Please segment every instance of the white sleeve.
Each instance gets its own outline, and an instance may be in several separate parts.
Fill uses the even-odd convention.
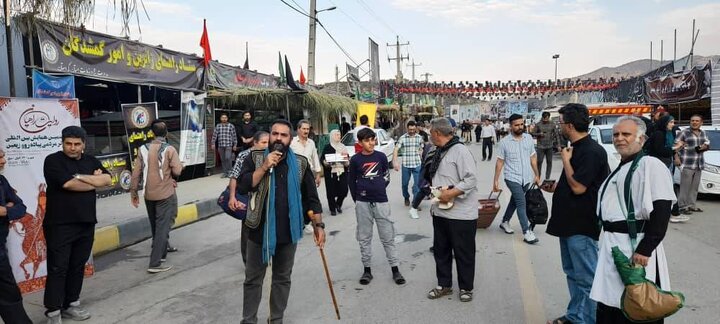
[[[636,215],[643,215],[646,220],[654,209],[653,202],[659,200],[669,200],[674,204],[677,200],[676,196],[674,192],[672,176],[669,170],[658,158],[646,157],[642,159],[636,171],[637,175],[633,179],[632,189],[636,192],[639,191],[643,194],[636,196],[634,201],[635,205]]]

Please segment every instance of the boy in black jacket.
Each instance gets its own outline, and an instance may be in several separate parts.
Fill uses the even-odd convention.
[[[394,243],[395,231],[393,223],[390,219],[390,208],[385,188],[389,183],[389,165],[385,153],[374,151],[376,136],[372,129],[365,128],[358,131],[358,141],[362,148],[362,151],[354,155],[350,161],[348,180],[350,192],[356,204],[355,208],[357,221],[356,237],[360,245],[361,255],[364,271],[359,283],[366,286],[373,278],[371,270],[373,223],[377,222],[379,236],[385,250],[388,261],[391,267],[395,283],[399,285],[404,284],[405,280],[398,270],[399,263]]]

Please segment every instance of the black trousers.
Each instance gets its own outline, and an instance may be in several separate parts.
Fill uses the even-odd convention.
[[[249,229],[246,225],[245,227],[244,221],[242,221],[241,228],[241,233],[240,237],[241,243],[241,255],[243,263],[243,264],[247,264],[247,244],[249,237]]]
[[[44,303],[48,312],[66,308],[73,302],[78,301],[82,288],[85,265],[89,259],[93,246],[95,224],[89,223],[78,223],[74,224],[51,225],[43,227],[47,245],[47,274]]]
[[[452,287],[452,264],[454,258],[458,275],[458,285],[460,289],[471,291],[474,286],[475,262],[476,245],[475,238],[477,227],[477,220],[456,220],[433,216],[433,225],[434,233],[433,237],[434,257],[436,264],[436,274],[438,281],[438,286],[445,287]]]
[[[621,309],[609,306],[599,302],[597,303],[596,320],[596,324],[630,324],[634,323],[625,317]],[[664,323],[664,319],[660,319],[662,320],[651,322],[645,322],[643,323],[656,324],[660,324]]]
[[[349,189],[347,182],[347,172],[344,173],[338,177],[338,176],[328,171],[327,170],[324,174],[327,198],[330,211],[334,211],[342,207],[342,204],[348,193]]]
[[[24,308],[21,294],[14,277],[12,271],[7,254],[6,248],[4,245],[0,247],[0,317],[4,323],[16,323],[21,324],[32,323]]]
[[[291,278],[297,244],[277,244],[275,254],[272,258],[272,276],[269,300],[270,316],[267,323],[277,324],[283,322],[284,314],[288,302],[291,285]],[[254,324],[258,323],[257,315],[259,306],[262,300],[263,286],[266,270],[269,265],[263,264],[262,245],[254,242],[251,240],[247,242],[247,261],[245,271],[245,280],[243,286],[243,317],[241,323]]]
[[[483,159],[491,159],[492,157],[493,148],[492,137],[488,137],[486,138],[482,138],[482,155]],[[488,150],[488,154],[486,156],[486,150]]]

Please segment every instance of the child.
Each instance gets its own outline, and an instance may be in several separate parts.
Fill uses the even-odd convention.
[[[385,154],[374,150],[376,139],[376,134],[372,129],[364,128],[357,132],[358,142],[362,147],[362,151],[351,158],[350,163],[348,177],[349,188],[353,199],[356,203],[355,207],[357,222],[356,237],[359,243],[364,271],[360,279],[360,284],[367,285],[373,278],[371,270],[373,223],[377,221],[378,233],[385,250],[387,258],[392,270],[393,278],[396,284],[401,285],[406,282],[398,268],[399,263],[394,245],[395,231],[393,223],[390,219],[390,207],[385,189],[389,182],[389,165]]]

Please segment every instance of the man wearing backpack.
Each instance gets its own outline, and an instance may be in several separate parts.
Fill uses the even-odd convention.
[[[132,172],[130,191],[131,195],[131,203],[136,209],[139,205],[138,191],[144,188],[144,199],[150,222],[153,240],[148,272],[153,274],[170,270],[173,266],[161,264],[165,261],[168,248],[169,233],[177,215],[178,209],[177,197],[175,192],[176,182],[175,178],[179,177],[183,168],[176,149],[167,143],[165,138],[167,134],[167,126],[164,121],[156,120],[151,127],[156,139],[141,147]],[[141,175],[143,187],[138,189]]]
[[[599,188],[609,173],[606,151],[595,141],[588,136],[589,116],[587,106],[580,104],[567,104],[559,110],[560,116],[560,132],[572,142],[572,147],[561,149],[563,169],[558,182],[551,187],[542,188],[549,192],[554,192],[551,214],[546,233],[559,238],[562,265],[570,293],[570,301],[564,315],[548,323],[552,324],[571,323],[595,323],[596,304],[589,297],[598,257],[597,241],[600,233],[597,221],[596,207]]]

